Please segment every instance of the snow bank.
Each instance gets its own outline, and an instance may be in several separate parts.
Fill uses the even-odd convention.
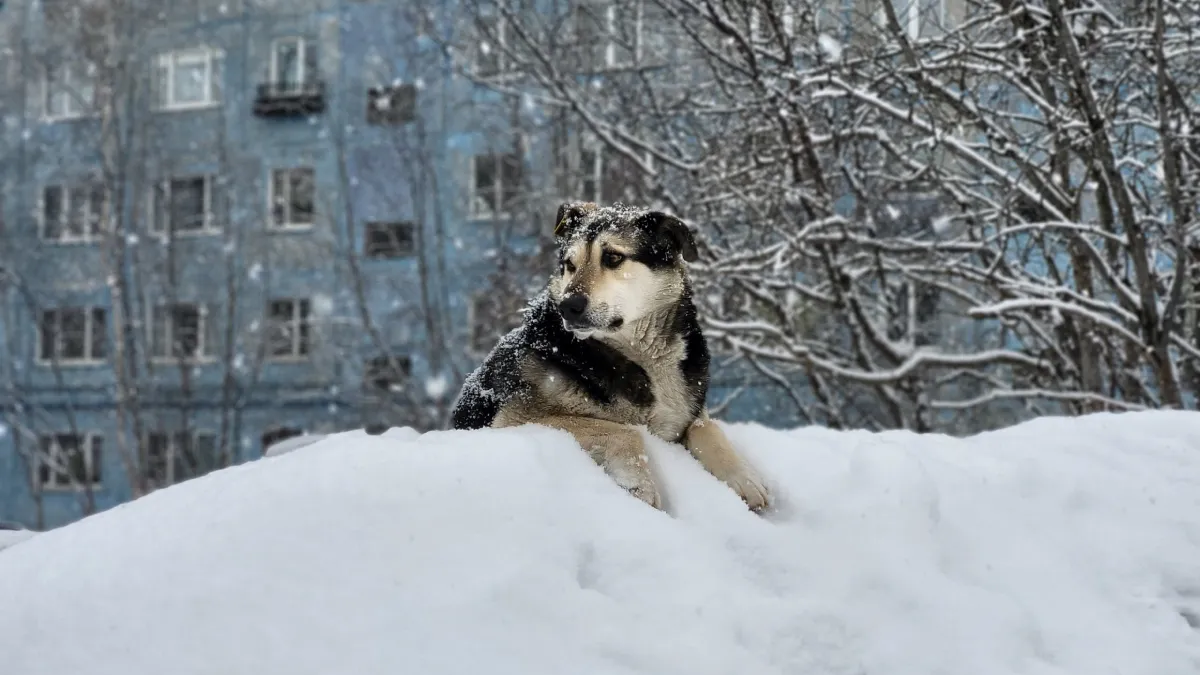
[[[28,530],[0,530],[0,551],[15,545],[32,537],[36,533]]]
[[[731,438],[774,483],[780,507],[763,519],[754,515],[676,446],[649,444],[670,513],[657,512],[621,491],[561,432],[537,428],[417,434],[401,429],[376,438],[359,432],[335,435],[284,455],[195,480],[32,539],[0,554],[0,671],[16,675],[311,674],[568,673],[922,675],[1058,674],[1193,675],[1200,671],[1200,632],[1192,627],[1200,593],[1200,413],[1147,413],[1036,422],[970,439],[809,429],[787,432],[733,425]]]

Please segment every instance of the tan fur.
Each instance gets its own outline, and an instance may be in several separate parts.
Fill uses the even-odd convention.
[[[670,318],[686,286],[685,267],[654,271],[629,257],[615,269],[608,269],[601,261],[606,250],[631,256],[637,245],[616,230],[602,233],[590,243],[581,238],[567,244],[565,258],[575,266],[551,278],[548,291],[555,303],[578,292],[588,296],[588,320],[603,327],[618,317],[623,321],[619,328],[576,331],[577,337],[603,341],[643,368],[650,379],[654,402],[649,410],[621,401],[602,406],[574,383],[555,374],[536,358],[526,358],[520,365],[523,380],[534,385],[528,393],[505,404],[491,425],[498,427],[535,423],[565,430],[622,486],[656,508],[661,504],[637,425],[644,425],[655,436],[669,442],[681,442],[709,473],[729,486],[756,512],[769,506],[769,493],[752,468],[739,456],[719,426],[710,420],[705,410],[696,418],[692,413],[688,385],[679,366],[686,356],[684,341],[669,328]],[[585,205],[584,215],[595,210],[595,205]]]
[[[708,418],[706,411],[689,426],[684,439],[684,444],[692,455],[715,477],[730,486],[747,504],[753,511],[760,511],[769,505],[769,494],[759,477],[736,452],[720,427]]]
[[[589,297],[589,315],[595,317],[603,325],[613,318],[621,317],[625,323],[620,332],[628,335],[631,340],[638,339],[630,333],[634,323],[674,304],[684,287],[683,270],[677,269],[656,272],[627,258],[617,269],[608,269],[602,263],[603,254],[608,251],[630,256],[636,245],[616,233],[603,233],[592,242],[578,241],[568,247],[566,257],[575,267],[575,272],[565,272],[551,280],[550,295],[557,301],[572,294],[581,293]]]
[[[571,434],[579,444],[605,471],[618,484],[643,501],[656,508],[662,508],[661,499],[651,472],[642,437],[634,427],[606,420],[580,416],[552,415],[525,419],[510,412],[499,416],[493,426],[514,426],[526,423],[533,423],[563,430]]]

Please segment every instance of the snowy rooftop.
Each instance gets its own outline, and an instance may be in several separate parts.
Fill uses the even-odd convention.
[[[540,429],[335,435],[277,456],[188,482],[0,551],[0,672],[23,675],[310,674],[568,673],[918,675],[1064,674],[1194,675],[1200,668],[1200,601],[1200,414],[1161,412],[1034,422],[974,438],[730,427],[731,438],[773,482],[782,503],[766,517],[754,516],[678,447],[649,443],[670,513],[655,511],[618,489],[562,432]]]

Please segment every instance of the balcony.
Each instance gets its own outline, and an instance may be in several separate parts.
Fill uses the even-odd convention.
[[[255,115],[266,117],[283,117],[306,116],[324,113],[326,105],[324,82],[319,80],[306,80],[299,82],[286,81],[265,83],[258,86],[253,111]]]

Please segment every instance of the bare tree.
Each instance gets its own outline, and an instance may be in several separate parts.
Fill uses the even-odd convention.
[[[566,2],[548,12],[506,3],[467,3],[503,26],[500,45],[509,70],[504,78],[480,78],[497,91],[564,112],[612,152],[636,164],[649,188],[648,198],[699,224],[707,244],[697,283],[710,338],[778,385],[809,420],[828,425],[971,431],[1041,413],[1194,406],[1196,341],[1191,230],[1197,211],[1196,65],[1200,18],[1193,0],[1116,7],[1091,1],[991,2],[904,3],[856,3],[848,13],[809,0],[632,0],[615,3]]]

